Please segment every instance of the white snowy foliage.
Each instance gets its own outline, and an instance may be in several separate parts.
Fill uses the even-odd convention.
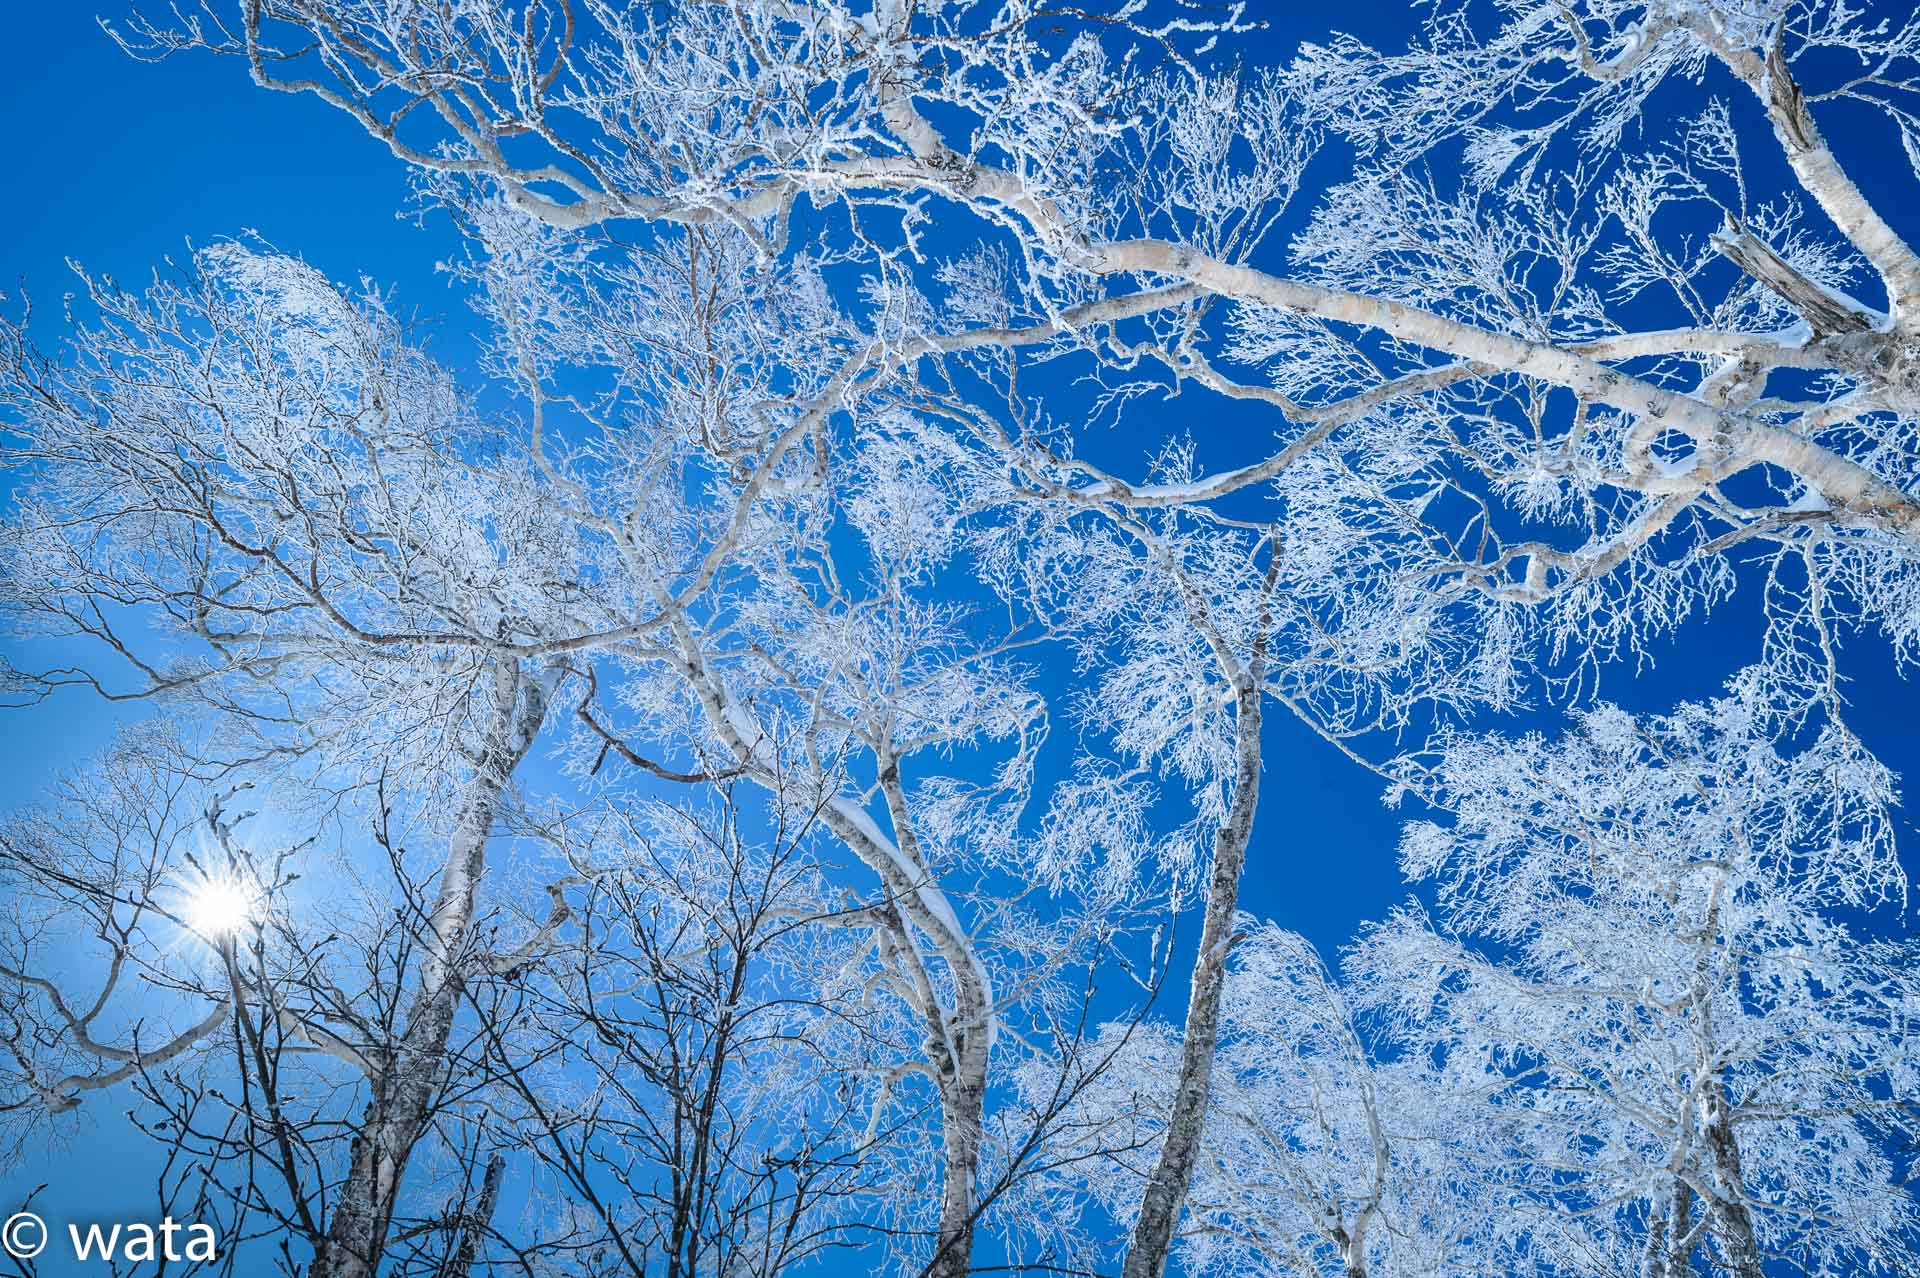
[[[319,96],[393,154],[468,243],[445,267],[481,318],[473,383],[426,357],[385,295],[248,240],[204,250],[136,294],[87,276],[60,353],[43,353],[22,316],[0,324],[0,402],[18,480],[0,539],[0,605],[22,630],[89,655],[5,677],[25,701],[93,688],[207,724],[195,775],[283,781],[317,821],[401,805],[422,836],[359,867],[372,904],[344,922],[374,970],[379,1016],[333,1006],[324,963],[286,1030],[378,1096],[349,1151],[295,1169],[339,1193],[307,1230],[315,1278],[374,1278],[386,1240],[464,1199],[479,1145],[434,1092],[470,1068],[515,1102],[511,1148],[538,1161],[586,1128],[644,1140],[691,1041],[714,1047],[730,1202],[877,1233],[877,1264],[960,1278],[988,1229],[1024,1264],[1093,1263],[1127,1227],[1126,1278],[1159,1278],[1173,1248],[1194,1272],[1682,1274],[1696,1257],[1759,1278],[1762,1253],[1826,1276],[1909,1254],[1910,957],[1855,927],[1904,901],[1888,774],[1844,727],[1854,637],[1878,630],[1906,668],[1920,648],[1920,257],[1851,173],[1900,139],[1920,178],[1920,20],[1900,6],[1773,0],[1444,0],[1409,13],[1403,48],[1332,36],[1267,50],[1255,5],[1143,0],[1062,9],[1009,0],[263,2],[124,27],[138,50],[230,54],[268,86]],[[1285,714],[1450,815],[1408,826],[1401,857],[1427,897],[1367,933],[1337,980],[1304,941],[1236,914],[1240,866],[1274,875],[1261,714]],[[6,986],[20,1114],[59,1111],[141,1053],[87,1038],[26,942]],[[1765,630],[1734,695],[1650,720],[1590,704],[1601,681],[1697,638],[1694,622],[1750,600]],[[553,1273],[601,1273],[570,1241],[632,1232],[566,1160],[528,1195]],[[116,827],[33,819],[16,890],[85,918],[111,890],[60,875]],[[702,1221],[669,1250],[691,1272],[772,1273],[771,1226]],[[1165,924],[1202,900],[1185,1033],[1100,1000],[1177,991]],[[759,831],[682,825],[653,787],[757,793]],[[1571,706],[1577,726],[1561,737],[1477,735],[1473,715]],[[249,1014],[273,987],[178,985],[188,1002]],[[538,1066],[516,1074],[488,1041],[498,1017]],[[767,1029],[744,1043],[710,1037],[738,1014]],[[639,1184],[681,1170],[656,1143]],[[136,750],[107,775],[158,769]]]
[[[1893,849],[1891,778],[1851,737],[1830,728],[1798,750],[1779,747],[1746,686],[1731,696],[1648,720],[1600,707],[1560,740],[1463,737],[1443,745],[1433,775],[1450,820],[1410,824],[1401,852],[1408,876],[1433,888],[1434,913],[1408,906],[1365,936],[1348,965],[1358,995],[1409,1059],[1431,1060],[1472,1101],[1453,1117],[1482,1192],[1528,1225],[1480,1252],[1482,1266],[1579,1271],[1585,1254],[1643,1255],[1656,1273],[1683,1272],[1696,1250],[1730,1273],[1754,1273],[1758,1255],[1784,1255],[1806,1273],[1899,1272],[1920,1218],[1906,1185],[1914,1120],[1897,1098],[1917,1052],[1910,945],[1874,941],[1849,920],[1863,910],[1904,911],[1906,883]]]

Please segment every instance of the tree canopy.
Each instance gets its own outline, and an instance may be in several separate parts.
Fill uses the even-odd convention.
[[[221,1223],[221,1267],[325,1277],[903,1272],[1639,1275],[1907,1273],[1917,1262],[1914,982],[1897,779],[1850,725],[1849,684],[1862,647],[1920,657],[1920,232],[1920,17],[1829,0],[1447,0],[1409,12],[1398,41],[1277,41],[1254,6],[1166,0],[1051,6],[1016,0],[246,0],[108,20],[132,57],[221,58],[266,91],[317,98],[412,174],[422,215],[457,226],[464,252],[443,266],[478,315],[473,366],[444,367],[378,282],[342,283],[253,233],[197,249],[135,289],[83,271],[54,342],[24,307],[0,322],[0,408],[13,484],[0,532],[0,605],[21,633],[67,640],[74,664],[5,668],[24,715],[101,695],[148,711],[103,756],[0,828],[0,1123],[17,1150],[111,1094],[166,1154],[159,1201]],[[1287,722],[1405,806],[1406,901],[1334,954],[1241,909],[1242,880],[1289,874],[1288,813],[1261,796]],[[1734,606],[1761,617],[1757,640],[1679,705],[1631,713],[1601,695],[1638,670],[1724,636],[1704,618]]]

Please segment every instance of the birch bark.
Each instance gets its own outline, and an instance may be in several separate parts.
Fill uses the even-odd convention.
[[[928,1054],[941,1100],[943,1159],[940,1215],[928,1274],[935,1278],[962,1278],[970,1272],[976,1207],[975,1190],[983,1141],[984,1102],[994,1022],[994,986],[972,940],[925,858],[916,835],[898,758],[881,748],[878,781],[893,832],[890,838],[861,804],[845,794],[829,798],[820,808],[822,823],[879,877],[887,897],[884,907],[900,937],[921,936],[946,965],[952,980],[952,1007],[945,1006],[913,943],[900,945],[901,960],[911,965],[914,1010],[928,1025]],[[673,623],[680,668],[702,706],[708,723],[752,780],[776,794],[785,782],[780,762],[772,757],[771,739],[749,706],[741,704],[709,666],[693,628],[682,618]]]
[[[514,772],[529,750],[543,721],[551,688],[548,676],[529,676],[515,663],[502,661],[495,665],[479,759],[459,804],[426,936],[420,977],[398,1049],[376,1065],[364,1125],[353,1143],[350,1164],[310,1271],[310,1278],[373,1278],[379,1269],[396,1200],[408,1162],[431,1119],[434,1096],[444,1074],[461,981],[461,966],[485,867],[486,846],[499,805]]]
[[[1262,691],[1257,676],[1242,675],[1236,689],[1236,771],[1233,796],[1225,823],[1216,831],[1210,882],[1198,955],[1192,976],[1178,1081],[1162,1147],[1142,1195],[1140,1211],[1122,1273],[1124,1278],[1158,1278],[1164,1273],[1173,1235],[1192,1183],[1206,1116],[1240,884],[1258,800],[1261,755]]]

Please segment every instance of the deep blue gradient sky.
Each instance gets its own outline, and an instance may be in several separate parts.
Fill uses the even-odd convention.
[[[147,66],[125,57],[95,25],[88,1],[11,5],[0,27],[0,163],[13,194],[0,202],[0,285],[12,307],[22,285],[35,297],[42,340],[58,339],[60,295],[73,287],[66,258],[135,286],[163,258],[222,237],[251,231],[341,280],[368,277],[395,291],[401,311],[414,310],[436,328],[427,345],[457,369],[469,360],[464,304],[433,267],[456,248],[452,229],[441,219],[401,219],[410,189],[402,167],[343,117],[312,99],[265,93],[251,86],[239,62],[200,57]],[[1244,900],[1245,908],[1307,934],[1328,953],[1407,893],[1394,866],[1399,814],[1381,806],[1381,782],[1313,737],[1276,707],[1272,714],[1265,790]],[[94,1101],[98,1113],[71,1146],[33,1152],[27,1165],[0,1169],[0,1216],[42,1181],[49,1218],[140,1217],[151,1182],[145,1146],[125,1134],[112,1101]],[[1653,671],[1608,670],[1603,694],[1635,711],[1663,711],[1679,699],[1705,697],[1758,651],[1758,596],[1749,591],[1672,641]],[[105,744],[115,712],[77,693],[0,718],[0,809],[35,798],[54,775]],[[1920,778],[1915,688],[1898,677],[1885,647],[1870,638],[1850,643],[1854,726],[1889,765],[1909,778]],[[1406,6],[1369,1],[1291,11],[1267,37],[1289,50],[1300,38],[1324,38],[1334,25],[1391,45],[1410,16]],[[6,653],[23,667],[48,664],[48,647],[6,640]],[[1910,814],[1899,823],[1909,867],[1919,844]],[[62,1275],[57,1246],[43,1259],[42,1274]],[[1920,210],[1894,207],[1910,224]]]

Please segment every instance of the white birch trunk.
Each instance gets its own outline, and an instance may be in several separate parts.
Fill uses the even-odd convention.
[[[478,763],[459,803],[427,935],[419,982],[398,1048],[373,1073],[373,1094],[309,1278],[375,1278],[384,1249],[394,1206],[409,1157],[427,1127],[457,1009],[461,961],[485,864],[485,851],[500,799],[538,732],[545,711],[548,689],[540,680],[526,677],[514,663],[495,667],[488,718]]]
[[[962,1278],[970,1271],[987,1076],[994,1026],[994,997],[992,981],[954,907],[933,876],[916,840],[896,759],[880,759],[880,786],[894,830],[891,839],[858,802],[841,794],[821,806],[822,822],[880,878],[903,939],[911,932],[923,937],[949,969],[953,983],[953,1007],[945,1008],[924,972],[916,972],[916,1010],[927,1020],[930,1057],[941,1099],[943,1161],[940,1216],[929,1274],[936,1278]],[[734,702],[723,682],[712,674],[692,629],[683,620],[673,627],[680,651],[680,667],[702,705],[709,724],[753,780],[776,795],[785,783],[779,762],[769,757],[768,736],[749,708]]]
[[[1706,1140],[1712,1159],[1716,1188],[1711,1203],[1714,1232],[1718,1235],[1726,1269],[1735,1278],[1764,1278],[1764,1268],[1753,1217],[1748,1206],[1740,1153],[1732,1122],[1731,1108],[1724,1086],[1717,1078],[1709,1089]]]
[[[1123,1278],[1162,1278],[1172,1242],[1192,1181],[1206,1117],[1229,953],[1233,940],[1238,892],[1258,800],[1261,753],[1262,691],[1256,678],[1241,677],[1236,692],[1236,777],[1228,817],[1216,833],[1209,889],[1184,1030],[1178,1082],[1160,1153],[1150,1174],[1122,1273]]]

